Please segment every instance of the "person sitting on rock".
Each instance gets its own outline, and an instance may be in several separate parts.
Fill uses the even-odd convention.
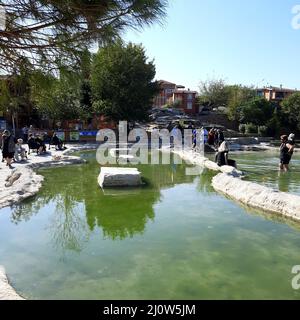
[[[29,150],[29,154],[30,154],[30,150],[36,150],[37,154],[38,153],[38,149],[39,147],[37,143],[35,138],[34,138],[33,134],[29,134],[27,143],[28,145]]]
[[[217,162],[218,166],[222,166],[226,165],[231,166],[236,168],[236,161],[232,160],[228,158],[229,150],[229,146],[227,141],[226,143],[225,139],[220,145],[218,149],[218,151],[216,155],[216,164]]]
[[[43,138],[40,134],[35,140],[37,144],[38,148],[38,154],[46,153],[46,146],[44,142]]]
[[[26,159],[27,159],[27,152],[25,148],[23,146],[23,139],[18,139],[16,144],[15,147],[15,153],[14,157],[16,162],[23,161]]]
[[[64,144],[62,140],[58,137],[56,133],[54,133],[50,141],[49,148],[50,150],[50,146],[51,144],[54,145],[56,150],[64,150]]]

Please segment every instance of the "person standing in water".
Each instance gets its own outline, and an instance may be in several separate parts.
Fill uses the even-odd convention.
[[[281,136],[280,155],[280,170],[282,170],[286,172],[289,170],[289,165],[294,149],[294,145],[292,145],[288,139],[288,137],[287,135],[283,135]]]

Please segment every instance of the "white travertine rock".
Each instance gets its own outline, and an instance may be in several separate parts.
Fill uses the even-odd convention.
[[[0,208],[18,203],[27,198],[36,194],[39,190],[42,184],[43,178],[42,176],[35,173],[31,168],[25,166],[16,168],[13,172],[8,170],[3,177],[2,174],[4,174],[4,170],[1,170],[0,187]],[[6,183],[2,183],[2,181],[5,176]]]
[[[16,181],[21,177],[22,173],[17,171],[13,171],[12,174],[7,177],[5,181],[6,181],[5,186],[6,187],[11,187],[14,183]]]
[[[235,177],[239,177],[243,176],[243,172],[238,170],[235,168],[231,166],[225,165],[221,167],[219,167],[221,172],[225,173],[230,174]]]
[[[204,165],[207,169],[215,171],[221,171],[221,167],[218,166],[218,164],[212,161],[208,160],[207,159],[204,163]]]
[[[221,167],[216,163],[197,153],[193,151],[182,151],[174,150],[173,153],[178,155],[184,160],[192,164],[203,166],[210,170],[222,172],[230,174],[236,177],[243,176],[243,172],[236,169],[236,168],[229,166],[223,166]]]
[[[237,178],[227,174],[223,173],[213,177],[212,184],[215,190],[220,192],[248,206],[266,211],[280,214],[300,221],[300,196],[299,196],[277,191],[271,188],[266,187],[256,183],[245,181],[239,178]]]
[[[7,278],[6,275],[4,267],[0,266],[0,300],[25,300],[21,296],[16,293],[14,289],[10,286]]]
[[[135,168],[127,168],[107,167],[102,167],[101,170],[100,174],[98,178],[98,182],[101,187],[101,188],[108,187],[122,187],[135,186],[139,186],[142,184],[141,177],[141,173]]]
[[[11,170],[4,163],[0,163],[0,209],[4,207],[13,205],[22,201],[25,199],[34,195],[38,192],[42,185],[43,177],[35,173],[33,169],[36,169],[44,167],[55,167],[73,164],[77,164],[86,162],[79,157],[71,156],[67,154],[79,150],[83,147],[81,146],[72,146],[71,148],[64,151],[65,152],[56,151],[52,151],[42,156],[30,155],[28,162],[12,163],[15,169]],[[89,149],[96,148],[89,145]]]

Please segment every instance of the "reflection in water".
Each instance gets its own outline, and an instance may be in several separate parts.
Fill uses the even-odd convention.
[[[207,170],[206,170],[196,179],[198,179],[197,190],[202,193],[206,195],[209,195],[215,192],[211,182],[213,177],[215,174],[214,172]]]
[[[159,165],[159,171],[157,166],[145,165],[138,166],[142,173],[146,185],[136,189],[108,190],[101,190],[97,183],[100,168],[91,154],[84,154],[88,161],[87,165],[41,170],[41,174],[45,175],[45,183],[39,194],[34,199],[28,200],[13,209],[11,219],[16,225],[22,221],[27,221],[45,207],[53,212],[47,229],[51,234],[54,246],[67,250],[80,251],[89,238],[89,234],[97,227],[101,228],[105,238],[119,240],[139,234],[143,234],[148,221],[153,221],[155,217],[153,205],[161,200],[161,189],[173,186],[179,183],[192,182],[195,177],[185,175],[186,165]],[[198,187],[201,188],[201,183],[205,184],[204,189],[209,189],[210,177],[202,176]]]
[[[56,206],[54,214],[51,217],[50,225],[48,229],[52,236],[53,242],[56,248],[61,248],[65,250],[81,251],[83,247],[84,243],[88,242],[89,236],[89,231],[86,225],[84,217],[82,213],[82,208],[72,199],[66,194],[64,198],[60,196],[56,198]]]
[[[290,177],[290,172],[286,172],[278,171],[278,190],[282,191],[283,192],[289,192],[289,186],[288,181]]]

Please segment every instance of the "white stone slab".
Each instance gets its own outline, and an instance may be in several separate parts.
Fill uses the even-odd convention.
[[[141,174],[138,170],[137,168],[129,168],[107,167],[102,167],[98,178],[98,182],[101,188],[108,187],[123,187],[140,186],[142,183],[141,178]]]

